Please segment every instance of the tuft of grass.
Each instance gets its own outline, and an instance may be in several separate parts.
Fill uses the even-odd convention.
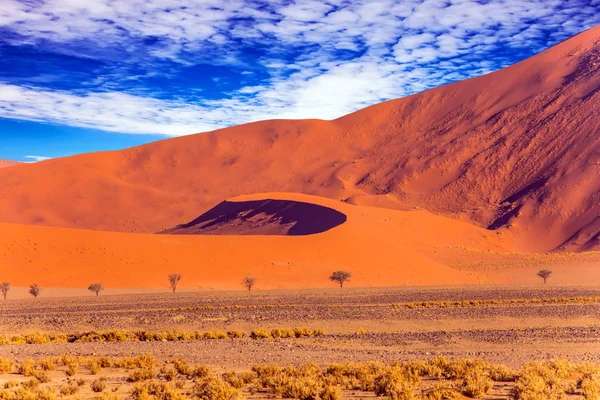
[[[489,378],[489,373],[486,369],[478,368],[474,368],[467,371],[461,383],[460,390],[463,395],[472,398],[480,398],[487,394],[493,387],[493,381]]]
[[[98,360],[94,359],[92,359],[86,364],[86,368],[89,370],[92,375],[97,375],[101,370],[101,366]]]
[[[195,379],[202,379],[208,377],[210,374],[210,370],[208,367],[204,366],[201,365],[194,368],[191,372],[190,376]]]
[[[79,365],[76,361],[75,363],[71,363],[67,365],[67,369],[65,372],[67,376],[73,376],[78,373]]]
[[[274,338],[292,338],[296,337],[296,335],[293,329],[285,328],[276,328],[271,331],[270,336]]]
[[[7,381],[4,385],[4,389],[10,389],[18,386],[20,384],[16,381],[12,380],[11,381]]]
[[[56,366],[53,359],[43,359],[39,361],[39,365],[42,370],[47,371],[54,371],[56,370]]]
[[[239,400],[243,399],[241,391],[233,387],[229,384],[220,379],[213,377],[209,377],[202,380],[195,385],[192,391],[195,396],[202,400]]]
[[[389,396],[391,400],[411,400],[415,398],[415,390],[420,383],[420,376],[414,372],[415,371],[399,365],[396,365],[386,368],[384,372],[376,377],[374,383],[374,391],[377,396]]]
[[[102,377],[93,381],[90,385],[91,388],[93,392],[97,393],[102,392],[106,389],[106,378]]]
[[[8,359],[6,358],[0,358],[0,375],[11,372],[12,370],[13,363]]]
[[[271,338],[271,333],[268,331],[264,329],[256,328],[258,329],[255,329],[251,332],[250,337],[253,339],[266,339]]]
[[[582,393],[584,400],[589,400],[600,399],[600,371],[596,371],[589,373],[585,373],[578,381],[577,386],[581,388]]]
[[[133,371],[129,374],[128,381],[131,382],[139,382],[141,381],[153,379],[155,375],[154,372],[155,371],[151,368],[143,367],[144,368],[139,368]]]
[[[18,367],[18,373],[24,376],[34,376],[36,372],[35,367],[35,363],[34,361],[30,359],[26,359],[21,362]]]
[[[423,400],[457,400],[462,398],[461,394],[452,384],[448,383],[439,383],[433,385],[430,389],[426,390],[423,394]]]
[[[232,338],[242,338],[246,336],[246,335],[243,331],[237,330],[229,330],[227,333],[227,337]]]
[[[193,370],[191,366],[189,366],[185,360],[179,359],[177,359],[172,361],[173,365],[175,369],[178,374],[185,375],[187,376],[192,375]]]
[[[175,387],[169,384],[152,381],[141,384],[135,384],[131,392],[131,398],[134,400],[145,400],[149,399],[164,400],[185,400],[189,398],[183,394]]]
[[[242,389],[244,385],[244,382],[242,378],[236,373],[232,371],[228,371],[230,372],[226,372],[221,375],[222,380],[227,383],[233,387],[237,389]]]
[[[76,381],[72,380],[69,380],[66,385],[61,386],[59,389],[59,393],[63,396],[70,396],[76,394],[80,389],[80,385],[78,385]]]
[[[514,400],[562,400],[565,396],[565,387],[563,381],[566,377],[568,372],[566,363],[560,362],[551,363],[533,362],[523,366],[512,390],[511,395]]]

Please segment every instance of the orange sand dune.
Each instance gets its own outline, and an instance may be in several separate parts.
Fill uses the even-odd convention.
[[[181,138],[171,139],[117,152],[89,154],[0,170],[0,218],[1,222],[113,231],[153,233],[188,223],[226,199],[241,194],[267,192],[296,192],[322,196],[350,203],[405,210],[417,207],[501,232],[514,239],[513,251],[545,251],[559,249],[575,251],[600,249],[600,119],[600,27],[595,27],[527,60],[494,73],[373,106],[336,120],[264,121]],[[331,244],[335,249],[355,247],[351,259],[370,263],[375,257],[354,241],[344,244]],[[400,239],[396,236],[382,239],[392,247],[384,253],[396,252]],[[290,238],[250,238],[246,240],[270,240],[287,242]],[[190,241],[229,240],[222,238],[185,238]],[[170,241],[185,239],[161,237],[143,240]],[[455,237],[466,246],[469,238]],[[319,240],[334,234],[332,230],[324,233]],[[303,262],[317,262],[306,255]],[[454,233],[441,231],[438,235],[449,236]],[[338,227],[343,233],[350,224]],[[295,238],[312,242],[316,238]],[[199,251],[198,263],[204,258]]]
[[[349,286],[444,285],[480,283],[537,283],[533,268],[556,263],[554,283],[600,282],[600,274],[590,274],[590,266],[600,265],[600,257],[572,257],[532,259],[530,255],[509,254],[505,252],[514,245],[508,236],[495,234],[473,225],[420,210],[405,211],[349,205],[338,201],[313,196],[283,193],[265,193],[229,199],[227,203],[234,209],[236,204],[265,203],[265,199],[293,204],[303,203],[334,210],[347,218],[344,222],[321,233],[294,236],[284,235],[159,235],[93,231],[0,223],[0,277],[15,286],[25,286],[35,282],[44,287],[83,288],[96,280],[111,288],[154,288],[167,286],[167,273],[178,272],[183,274],[182,289],[241,289],[241,277],[252,275],[258,279],[257,289],[328,287],[334,285],[326,279],[333,270],[344,269],[354,273]],[[236,229],[245,224],[253,224],[254,220],[241,217],[228,220]],[[568,271],[585,271],[584,281]],[[503,268],[506,257],[515,268]],[[262,231],[268,223],[256,226]],[[488,271],[480,265],[494,267]]]
[[[221,235],[159,235],[90,231],[0,223],[0,277],[15,286],[26,286],[34,281],[45,287],[83,287],[98,280],[108,287],[160,287],[165,285],[168,272],[181,272],[187,288],[239,289],[242,277],[250,275],[257,277],[260,289],[312,287],[326,287],[332,285],[327,278],[332,271],[344,268],[355,275],[349,286],[375,286],[476,283],[486,280],[481,274],[455,270],[424,255],[434,251],[434,247],[441,249],[466,242],[473,247],[498,250],[511,246],[499,237],[487,237],[487,231],[466,223],[420,211],[403,211],[355,206],[324,198],[295,194],[270,193],[230,199],[231,204],[272,199],[283,201],[309,203],[335,210],[347,217],[346,221],[322,233],[300,236],[257,235],[253,236]]]
[[[0,168],[8,167],[13,166],[21,164],[20,163],[12,161],[6,160],[1,160],[0,158]]]

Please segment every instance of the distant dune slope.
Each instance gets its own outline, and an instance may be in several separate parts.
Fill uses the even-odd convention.
[[[227,209],[232,209],[237,204],[246,205],[279,201],[275,204],[311,204],[346,216],[346,221],[324,232],[301,236],[275,235],[160,235],[94,231],[12,224],[0,224],[0,276],[14,286],[26,286],[34,282],[44,287],[63,287],[86,288],[90,283],[98,281],[111,288],[155,288],[168,286],[167,274],[177,272],[183,275],[182,288],[242,289],[241,281],[244,276],[257,277],[257,289],[334,287],[327,277],[338,268],[351,271],[353,276],[349,286],[446,285],[481,283],[537,283],[534,266],[552,266],[554,283],[600,282],[600,273],[587,270],[585,274],[572,273],[579,263],[593,261],[600,266],[600,252],[536,256],[506,252],[514,245],[508,235],[498,235],[473,225],[420,210],[405,211],[370,207],[359,207],[320,197],[285,193],[266,193],[229,199]],[[552,265],[570,265],[566,270]]]
[[[350,203],[408,210],[417,207],[493,229],[515,239],[513,249],[526,251],[571,250],[600,250],[600,114],[600,26],[572,38],[532,58],[489,75],[437,88],[412,96],[376,105],[333,121],[308,120],[296,121],[277,120],[260,122],[155,143],[117,152],[89,154],[0,170],[0,218],[2,222],[114,231],[154,233],[190,222],[233,195],[266,192],[296,192],[322,196]],[[162,237],[154,240],[179,240]]]
[[[2,168],[12,166],[19,165],[20,163],[12,161],[6,160],[4,160],[0,159],[0,168]]]

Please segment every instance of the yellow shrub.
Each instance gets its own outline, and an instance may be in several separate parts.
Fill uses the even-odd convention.
[[[42,369],[46,371],[52,371],[56,370],[56,365],[55,365],[53,360],[51,359],[44,359],[39,361],[39,364]]]
[[[462,397],[460,393],[452,384],[444,383],[440,383],[432,386],[429,390],[425,391],[423,396],[423,400],[457,400]]]
[[[405,368],[398,366],[387,367],[384,373],[377,376],[374,383],[374,391],[377,396],[389,396],[391,400],[411,400],[415,398],[414,393],[417,386],[420,382],[420,377]]]
[[[292,338],[296,336],[294,330],[287,328],[276,328],[271,331],[271,336],[274,338]]]
[[[222,379],[233,387],[237,389],[241,389],[244,385],[244,382],[239,375],[232,371],[228,372],[226,372],[222,374]]]
[[[246,336],[247,335],[243,332],[238,330],[230,330],[227,332],[227,336],[230,338],[242,338]]]
[[[323,400],[340,400],[341,398],[341,392],[339,388],[339,387],[331,385],[326,385],[323,389],[320,394],[320,399]]]
[[[99,393],[100,392],[104,391],[106,388],[106,379],[104,378],[100,378],[93,381],[90,386],[93,392]]]
[[[244,399],[240,391],[220,379],[213,377],[209,377],[197,383],[193,389],[193,394],[202,400],[235,400]]]
[[[600,399],[600,373],[593,373],[591,374],[587,374],[582,377],[579,383],[579,385],[581,388],[584,399],[589,400],[595,400]]]
[[[500,382],[511,382],[515,380],[516,376],[516,372],[513,370],[503,365],[494,365],[490,367],[490,377],[493,381]]]
[[[253,339],[266,339],[271,338],[271,333],[263,329],[258,328],[256,329],[255,329],[251,332],[250,337]]]
[[[493,386],[493,381],[489,378],[489,374],[486,370],[479,368],[474,368],[467,371],[465,376],[462,381],[461,386],[461,393],[468,397],[475,398],[479,398],[485,395]]]
[[[92,375],[96,375],[101,371],[101,367],[99,362],[98,361],[98,360],[93,359],[87,363],[86,367],[90,372]]]
[[[18,367],[18,373],[24,376],[34,376],[36,371],[35,370],[35,365],[34,361],[30,359],[26,359],[21,362]]]
[[[153,379],[154,377],[154,373],[153,369],[149,368],[140,368],[131,372],[128,378],[129,382],[137,382],[145,380]]]
[[[562,380],[564,372],[563,368],[556,368],[556,364],[553,365],[548,363],[534,362],[525,365],[521,370],[512,390],[512,397],[516,400],[562,400],[565,396],[565,388]]]
[[[174,367],[177,372],[178,373],[182,375],[191,375],[193,371],[192,367],[188,365],[186,361],[181,359],[177,359],[172,361]]]
[[[188,398],[182,394],[175,388],[168,384],[150,381],[143,384],[136,384],[132,390],[131,397],[135,400],[157,399],[158,400],[185,400]]]
[[[6,358],[0,358],[0,375],[3,374],[10,372],[11,372],[13,363],[8,359]]]
[[[62,396],[68,396],[76,394],[79,390],[80,388],[78,384],[75,381],[71,380],[72,381],[68,381],[66,385],[60,387],[59,392]]]

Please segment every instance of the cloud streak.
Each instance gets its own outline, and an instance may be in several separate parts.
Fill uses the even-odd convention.
[[[471,0],[345,1],[260,1],[244,0],[191,2],[182,7],[173,7],[172,2],[164,0],[119,2],[111,0],[88,2],[67,2],[56,0],[29,2],[6,0],[0,13],[0,30],[5,44],[17,48],[32,46],[52,53],[97,60],[110,66],[110,70],[99,70],[96,82],[82,82],[80,87],[67,90],[33,81],[18,84],[0,76],[0,117],[54,123],[126,133],[188,134],[267,118],[316,118],[331,119],[377,102],[407,95],[435,86],[493,71],[549,46],[584,29],[600,23],[600,4],[590,0],[500,0],[491,2]],[[143,86],[151,79],[162,77],[168,81],[197,64],[239,70],[240,84],[221,93],[209,93],[202,87],[176,94],[169,91],[168,86]]]

